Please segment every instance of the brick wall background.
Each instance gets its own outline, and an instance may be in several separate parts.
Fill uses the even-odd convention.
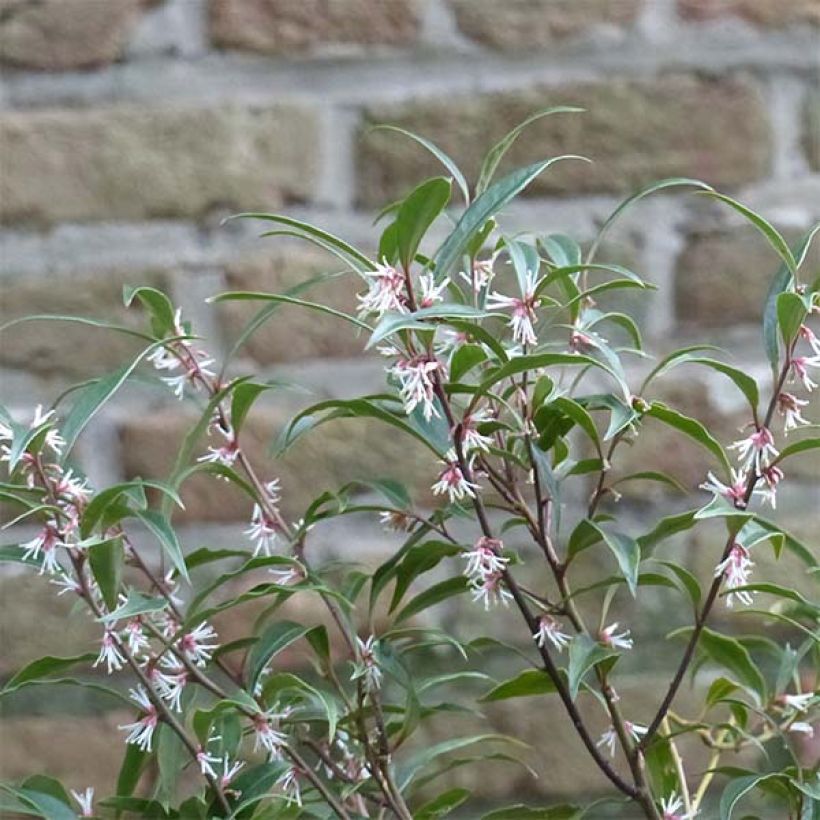
[[[203,299],[228,287],[280,290],[335,263],[287,240],[257,240],[254,225],[220,222],[235,210],[285,210],[372,248],[374,211],[436,168],[419,147],[397,135],[368,130],[370,124],[387,122],[416,130],[437,142],[472,176],[486,147],[530,112],[551,104],[577,104],[589,110],[584,116],[548,118],[525,132],[508,160],[515,164],[569,151],[590,156],[596,164],[563,167],[542,177],[505,216],[506,227],[562,231],[587,241],[621,195],[654,178],[672,175],[698,176],[738,196],[794,237],[820,217],[820,0],[0,0],[0,260],[2,267],[1,321],[34,312],[107,315],[138,323],[120,307],[122,284],[155,283],[168,288],[215,350],[225,345],[248,315],[242,306],[214,309]],[[727,212],[692,196],[674,194],[645,201],[612,236],[605,251],[659,285],[653,295],[621,304],[645,320],[650,349],[690,340],[721,343],[765,381],[757,323],[775,259],[758,238]],[[120,716],[109,705],[65,689],[44,703],[21,695],[7,702],[0,759],[5,777],[45,770],[68,777],[70,785],[110,784],[117,765],[108,751]],[[246,348],[236,369],[295,379],[322,395],[344,395],[379,385],[381,367],[343,327],[284,309]],[[16,409],[53,400],[67,383],[111,369],[132,349],[121,338],[59,325],[29,324],[0,337],[0,383],[4,401]],[[123,393],[82,441],[81,464],[98,483],[135,475],[161,475],[187,410],[159,390],[140,385]],[[295,515],[305,499],[384,462],[414,486],[429,486],[431,465],[378,428],[353,425],[327,428],[302,443],[280,468],[288,511]],[[0,579],[4,677],[37,654],[87,648],[97,634],[39,579],[7,571]],[[218,482],[194,480],[188,488],[181,532],[186,545],[236,543],[249,510]],[[538,763],[541,780],[515,779],[517,794],[590,795],[604,788],[560,718],[543,711],[560,741]],[[734,437],[742,409],[720,379],[702,375],[692,391],[667,381],[669,394],[728,439]],[[820,501],[816,461],[795,462],[793,490],[782,510],[796,533],[816,543]],[[632,457],[669,469],[693,488],[706,465],[676,438],[648,428]],[[331,553],[344,541],[374,556],[388,547],[372,523],[361,521],[318,538]],[[621,504],[637,525],[675,498],[635,486]],[[261,406],[251,431],[263,447],[299,397]],[[490,713],[492,723],[530,738],[541,734],[524,709]],[[709,538],[700,534],[679,544],[703,578],[710,573]],[[670,650],[658,642],[657,662],[622,693],[643,701]],[[630,624],[643,640],[658,639],[676,618],[658,607],[654,617]],[[325,297],[343,308],[355,304],[350,282],[326,286]],[[469,780],[488,801],[498,799],[499,777],[479,778]],[[84,754],[75,754],[78,722],[83,714]]]

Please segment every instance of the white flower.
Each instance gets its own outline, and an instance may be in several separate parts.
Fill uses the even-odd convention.
[[[368,281],[368,291],[357,296],[360,307],[360,315],[375,314],[379,319],[388,311],[407,312],[407,300],[404,277],[400,271],[389,265],[385,259],[381,264],[377,264],[375,270],[363,273]]]
[[[465,497],[475,498],[475,491],[480,488],[477,484],[467,481],[457,459],[455,452],[451,450],[446,454],[445,469],[440,473],[438,481],[432,485],[432,492],[437,495],[447,493],[451,504],[461,500]]]
[[[693,820],[695,813],[683,813],[684,803],[680,796],[673,792],[669,797],[661,800],[662,820]]]
[[[370,693],[377,691],[381,688],[382,674],[375,656],[375,636],[371,635],[366,641],[362,641],[357,635],[356,639],[361,660],[355,664],[351,680],[362,679],[364,691]]]
[[[797,712],[802,712],[806,711],[809,705],[813,700],[815,696],[813,692],[798,694],[785,694],[781,696],[780,700],[784,706]]]
[[[615,754],[615,744],[618,736],[613,726],[610,726],[601,736],[596,745],[599,747],[606,746],[611,757]],[[646,734],[648,728],[628,721],[624,721],[624,728],[627,734],[636,742],[640,741],[641,737]]]
[[[784,479],[784,473],[778,466],[770,466],[763,468],[761,477],[762,477],[766,486],[754,489],[754,493],[762,498],[764,502],[768,501],[773,510],[776,508],[776,497],[777,485]]]
[[[284,716],[269,711],[257,713],[253,718],[253,728],[255,735],[253,751],[258,751],[260,747],[265,749],[269,755],[278,758],[281,754],[282,748],[286,743],[287,739],[286,735],[278,730],[279,720]]]
[[[800,338],[807,342],[816,356],[820,356],[820,340],[807,325],[804,324],[800,326],[799,332]]]
[[[599,641],[609,648],[622,649],[632,649],[633,645],[633,641],[630,636],[630,630],[626,629],[620,633],[616,633],[620,622],[614,622],[599,632]]]
[[[739,543],[734,542],[726,559],[716,566],[714,577],[724,576],[727,589],[735,590],[748,584],[751,571],[754,564],[750,559],[748,550]],[[735,596],[743,605],[750,605],[752,601],[752,594],[748,591],[730,591],[727,596],[726,603],[727,607],[731,607]]]
[[[495,275],[493,267],[495,256],[490,259],[484,260],[477,260],[473,263],[472,274],[464,271],[460,272],[459,276],[469,283],[476,293],[489,286]]]
[[[71,789],[71,795],[80,807],[82,817],[94,817],[93,804],[93,800],[95,791],[93,787],[87,787],[81,794]]]
[[[228,755],[226,754],[222,760],[223,766],[223,772],[219,779],[220,787],[224,790],[236,775],[245,765],[245,761],[235,761],[232,765]]]
[[[708,472],[706,481],[698,487],[709,492],[716,496],[721,496],[732,502],[736,506],[741,508],[745,507],[745,497],[747,485],[747,474],[742,470],[731,469],[731,484],[727,485],[718,480],[712,472]]]
[[[794,722],[788,727],[788,731],[796,733],[800,733],[812,738],[814,737],[814,726],[808,722],[798,721],[799,722]]]
[[[538,343],[534,328],[536,317],[535,310],[540,302],[534,295],[536,287],[536,273],[528,272],[526,276],[524,292],[521,297],[510,297],[494,292],[489,295],[487,302],[488,309],[512,309],[512,314],[509,324],[513,332],[513,339],[520,344],[533,346]]]
[[[538,629],[532,636],[539,647],[545,648],[548,640],[559,652],[571,641],[571,636],[561,631],[560,624],[553,618],[546,614],[542,614],[538,620]]]
[[[42,552],[40,575],[46,572],[53,574],[60,570],[60,566],[57,560],[57,548],[65,545],[56,522],[50,520],[43,528],[38,535],[29,541],[19,545],[24,551],[23,560],[37,560]]]
[[[283,790],[286,801],[302,807],[302,800],[299,779],[302,775],[302,771],[296,766],[290,766],[276,782]]]
[[[255,544],[253,556],[257,556],[261,553],[265,556],[271,555],[278,537],[279,527],[278,523],[266,513],[259,504],[254,504],[250,525],[244,532]]]
[[[807,391],[811,391],[818,386],[808,375],[808,367],[820,367],[820,355],[812,357],[799,356],[791,358],[791,380],[799,379],[802,383]]]
[[[462,439],[465,452],[477,450],[488,452],[494,441],[491,436],[481,434],[477,429],[478,425],[495,420],[492,412],[486,409],[484,409],[465,416],[462,422]]]
[[[212,657],[212,652],[218,648],[218,642],[208,643],[216,639],[217,634],[213,627],[205,622],[203,622],[193,630],[183,636],[178,643],[179,648],[191,662],[200,667],[205,667]]]
[[[181,699],[184,689],[188,682],[188,674],[181,665],[177,663],[175,659],[167,658],[162,661],[164,666],[171,669],[171,673],[165,672],[154,666],[150,669],[148,676],[157,693],[172,711],[182,712]]]
[[[383,528],[387,531],[398,532],[411,532],[417,521],[410,515],[400,510],[385,510],[378,515]]]
[[[505,588],[503,581],[503,577],[501,573],[485,575],[483,578],[478,578],[472,579],[470,583],[473,602],[482,601],[486,612],[491,606],[495,606],[499,604],[506,606],[513,597],[511,593]]]
[[[438,302],[442,302],[443,298],[442,294],[450,282],[450,278],[445,278],[440,284],[436,285],[433,273],[429,273],[419,277],[419,283],[421,287],[421,292],[418,299],[418,304],[420,308],[427,308],[432,306]]]
[[[405,411],[409,416],[418,405],[422,405],[424,418],[428,421],[434,416],[441,417],[435,405],[435,396],[433,374],[440,369],[440,364],[435,358],[422,354],[408,359],[400,358],[388,371],[400,382],[400,396],[405,407]]]
[[[152,748],[152,738],[158,722],[158,717],[156,708],[150,700],[145,690],[141,685],[134,689],[130,689],[129,693],[141,708],[143,716],[133,723],[119,726],[118,728],[128,732],[125,742],[139,747],[142,751],[151,752]]]
[[[202,775],[208,777],[215,779],[218,777],[217,773],[212,764],[216,764],[222,761],[220,757],[209,753],[200,746],[197,751],[196,755],[196,759],[201,771]]]
[[[216,463],[224,466],[231,467],[237,459],[239,452],[239,444],[234,432],[230,429],[227,433],[223,433],[226,439],[225,444],[217,447],[209,446],[207,452],[196,460],[200,463]]]
[[[784,433],[787,434],[791,430],[796,429],[801,426],[809,425],[811,423],[801,415],[801,408],[809,404],[808,400],[802,400],[789,393],[783,392],[778,395],[777,404],[779,413],[784,416]]]
[[[59,573],[59,577],[55,579],[50,580],[50,583],[62,588],[58,595],[58,597],[68,592],[73,592],[76,594],[81,595],[83,591],[82,587],[78,580],[77,580],[63,571]]]
[[[69,469],[56,480],[54,487],[55,494],[61,497],[62,502],[68,502],[71,505],[76,507],[81,506],[86,503],[92,492],[86,479],[73,476],[73,470]]]
[[[56,455],[62,456],[65,445],[65,441],[56,429],[52,427],[46,434],[44,442]],[[30,429],[34,429],[49,423],[54,414],[53,410],[43,413],[42,410],[42,405],[37,405],[35,409],[34,417],[30,425]]]
[[[141,618],[137,616],[128,621],[123,632],[124,636],[128,643],[128,647],[130,655],[137,655],[144,649],[149,647],[149,641],[144,633]]]
[[[114,633],[110,629],[106,629],[102,639],[100,652],[97,658],[91,666],[96,667],[101,663],[105,662],[107,669],[107,673],[110,674],[114,671],[119,671],[124,665],[125,660],[119,649],[118,641]]]
[[[761,472],[762,468],[768,465],[770,456],[776,456],[780,453],[774,446],[774,439],[768,428],[761,427],[747,437],[732,444],[727,449],[738,451],[738,458],[745,470],[754,469],[758,476]]]

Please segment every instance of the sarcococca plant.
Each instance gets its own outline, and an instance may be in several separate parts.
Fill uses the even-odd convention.
[[[550,158],[501,176],[498,167],[523,125],[491,148],[472,185],[448,156],[423,138],[402,131],[433,153],[445,169],[381,212],[382,231],[372,255],[315,226],[275,213],[240,214],[270,228],[265,237],[298,237],[335,256],[334,269],[282,293],[229,292],[212,300],[256,302],[260,306],[221,363],[166,295],[151,287],[126,288],[125,303],[145,312],[147,329],[140,333],[97,319],[38,315],[30,320],[71,321],[139,337],[143,347],[136,359],[65,394],[54,407],[22,418],[2,410],[3,503],[20,509],[15,521],[38,527],[34,538],[2,547],[1,560],[24,564],[57,594],[75,597],[99,629],[99,647],[80,657],[42,657],[7,681],[1,695],[58,681],[102,688],[99,679],[70,677],[93,668],[111,677],[109,692],[134,712],[112,752],[124,756],[116,795],[71,791],[44,774],[2,787],[4,810],[39,817],[262,818],[594,818],[614,816],[617,806],[654,820],[742,817],[744,804],[761,794],[779,817],[807,820],[820,814],[820,778],[798,751],[817,714],[818,603],[756,568],[764,550],[788,563],[797,588],[818,575],[816,546],[801,543],[766,514],[789,488],[789,464],[820,445],[804,414],[820,364],[820,342],[811,328],[820,281],[805,265],[814,230],[792,247],[763,217],[696,179],[665,179],[636,192],[615,209],[586,251],[568,234],[505,231],[503,209],[537,177],[580,156]],[[599,261],[600,242],[626,209],[646,196],[679,188],[738,212],[767,239],[775,271],[764,309],[763,342],[772,378],[761,382],[706,344],[654,358],[643,350],[640,329],[631,316],[599,307],[610,291],[651,287],[627,267]],[[321,402],[302,409],[283,429],[263,471],[245,450],[242,431],[257,398],[284,385],[236,372],[230,358],[280,310],[304,310],[309,322],[334,322],[384,361],[384,388],[376,394]],[[539,701],[561,704],[610,796],[589,805],[516,805],[486,812],[445,774],[486,757],[501,780],[521,765],[538,767],[539,749],[491,732],[429,740],[425,727],[450,713],[469,712],[527,697],[534,725],[542,719]],[[75,443],[95,415],[130,378],[152,375],[199,410],[199,422],[180,444],[174,468],[164,481],[136,479],[111,486],[92,486],[72,460]],[[385,464],[382,474],[321,493],[295,522],[283,515],[276,457],[330,420],[363,419],[430,453],[429,494],[415,499],[399,481],[402,464]],[[252,500],[252,516],[230,549],[182,544],[173,525],[184,483],[199,473],[236,486]],[[714,370],[746,404],[746,426],[735,442],[721,442],[702,422],[657,399],[656,385],[683,364]],[[683,615],[687,625],[670,634],[668,682],[662,691],[646,690],[639,714],[618,698],[620,660],[646,651],[634,634],[647,594]],[[652,426],[665,427],[712,460],[700,486],[683,487],[665,473],[623,470],[619,457]],[[381,566],[368,566],[353,543],[344,546],[345,563],[324,561],[313,547],[314,533],[349,514],[378,518],[398,546]],[[687,505],[641,528],[619,514],[619,487],[632,480],[678,487]],[[709,571],[698,578],[669,547],[671,536],[718,522],[724,534],[707,544]],[[342,274],[359,296],[356,316],[310,299],[310,288]],[[248,600],[263,604],[241,638],[225,643],[211,621]],[[428,609],[444,602],[471,609],[471,627],[492,637],[464,636],[433,619]],[[679,713],[676,697],[696,669],[710,670],[699,709]],[[326,613],[325,626],[282,618],[281,608],[298,595]],[[282,665],[281,652],[297,643],[314,661],[302,674]],[[728,608],[742,617],[742,638],[719,632],[712,615]],[[682,749],[691,737],[708,750],[693,764]],[[146,553],[136,543],[135,531],[150,535],[160,550]],[[236,582],[251,572],[258,582],[237,592]],[[562,108],[539,112],[529,119],[571,112]],[[543,747],[552,744],[550,726],[543,725]],[[586,560],[582,584],[575,571]]]

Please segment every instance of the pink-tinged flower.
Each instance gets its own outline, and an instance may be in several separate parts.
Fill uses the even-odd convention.
[[[445,278],[440,284],[436,285],[432,272],[419,277],[419,282],[421,291],[418,297],[418,304],[419,308],[427,308],[432,307],[435,303],[442,302],[443,298],[442,294],[450,283],[450,278]]]
[[[748,479],[746,473],[742,470],[737,470],[731,469],[731,484],[727,485],[718,480],[710,470],[707,475],[707,481],[698,487],[709,492],[716,496],[721,496],[732,502],[735,506],[742,509],[746,507],[745,497],[746,493]]]
[[[437,482],[432,485],[432,492],[436,495],[448,493],[450,503],[462,500],[464,497],[475,498],[475,491],[480,488],[477,484],[467,481],[457,459],[455,452],[451,450],[446,454],[445,468],[441,473]]]
[[[820,367],[820,356],[809,357],[799,356],[791,358],[791,381],[799,379],[802,383],[806,390],[810,392],[819,385],[809,377],[808,368],[813,367]]]
[[[590,331],[584,331],[574,327],[570,332],[569,345],[570,352],[581,354],[589,352],[599,348],[606,340],[595,333]]]
[[[810,345],[815,356],[820,356],[820,340],[812,330],[807,325],[803,324],[799,330],[799,336]]]
[[[50,520],[36,537],[20,545],[24,551],[23,560],[42,560],[40,574],[47,572],[52,575],[60,570],[60,566],[57,560],[57,548],[65,545],[62,540],[62,536],[56,522]]]
[[[354,666],[354,670],[351,676],[351,680],[362,679],[364,691],[370,693],[377,691],[381,688],[382,678],[382,673],[375,655],[375,636],[371,635],[365,642],[358,637],[356,638],[360,659]]]
[[[748,584],[751,571],[754,564],[750,559],[748,550],[739,543],[734,542],[726,559],[718,564],[715,570],[714,577],[724,576],[726,587],[730,591],[726,597],[726,607],[731,607],[735,596],[743,605],[750,605],[752,601],[752,594],[747,590],[733,591]]]
[[[494,420],[494,416],[491,410],[483,409],[465,416],[462,422],[462,441],[466,452],[478,450],[488,452],[494,441],[491,436],[481,434],[478,430],[478,425],[489,422]]]
[[[83,817],[94,817],[93,804],[94,795],[95,791],[93,787],[87,787],[81,794],[72,789],[71,794],[74,799],[80,807],[81,815]]]
[[[213,652],[220,646],[215,641],[217,634],[213,627],[205,622],[203,622],[193,630],[183,636],[178,643],[178,647],[190,661],[199,667],[205,667],[211,659]]]
[[[52,426],[47,433],[45,437],[44,444],[52,450],[56,455],[61,456],[66,443],[57,429]],[[48,423],[53,424],[51,420],[54,414],[53,410],[43,413],[42,409],[42,405],[37,405],[35,409],[34,417],[30,425],[30,429],[38,428]]]
[[[168,598],[170,602],[177,606],[182,606],[183,600],[176,594],[178,587],[178,581],[174,579],[175,569],[170,569],[164,576],[160,585],[162,588],[162,593]],[[132,549],[130,544],[126,543],[127,548]]]
[[[810,738],[814,738],[814,726],[807,722],[798,721],[790,724],[787,730],[794,733],[800,733],[805,735]]]
[[[185,386],[189,384],[195,388],[203,386],[209,380],[216,376],[211,367],[215,362],[207,353],[194,347],[188,339],[178,339],[154,350],[147,358],[158,372],[172,372],[180,369],[184,372],[174,376],[161,377],[162,381],[168,385],[179,399],[183,399]],[[175,311],[174,332],[175,336],[186,336],[187,332],[183,325],[180,310]]]
[[[615,746],[618,736],[616,730],[611,725],[600,737],[596,745],[599,747],[605,746],[608,750],[610,757],[614,757],[615,751]],[[642,736],[646,734],[648,728],[628,721],[624,721],[624,728],[626,732],[635,742],[639,742]]]
[[[50,583],[61,588],[58,597],[68,592],[72,592],[79,595],[83,594],[83,590],[82,586],[77,579],[69,575],[64,571],[59,573],[58,578],[50,580]]]
[[[599,641],[606,646],[610,648],[628,650],[633,648],[633,641],[630,636],[630,630],[626,629],[618,634],[617,630],[620,622],[615,622],[600,631],[599,636]]]
[[[305,574],[302,566],[290,566],[284,569],[269,568],[268,573],[274,576],[274,580],[277,585],[284,586],[300,583],[305,580]]]
[[[764,502],[768,501],[773,510],[776,508],[776,497],[777,485],[784,479],[784,473],[778,466],[768,466],[763,469],[762,476],[765,486],[755,490],[755,494],[761,496]]]
[[[235,463],[239,453],[239,445],[238,440],[232,430],[224,434],[227,441],[219,447],[209,446],[208,451],[196,460],[201,463],[215,463],[230,467]]]
[[[407,513],[400,510],[385,510],[378,515],[383,528],[388,531],[397,532],[411,532],[417,523],[417,520]]]
[[[483,289],[489,286],[495,275],[493,268],[495,256],[486,260],[477,260],[473,263],[472,274],[464,271],[458,273],[460,277],[470,284],[475,293],[479,293]]]
[[[142,620],[139,615],[128,621],[123,632],[124,637],[128,644],[129,653],[133,656],[137,655],[144,649],[149,648],[149,642],[143,630]]]
[[[763,467],[768,465],[770,456],[776,457],[780,452],[774,447],[774,439],[768,427],[761,427],[746,438],[738,441],[729,446],[728,449],[738,451],[738,458],[744,470],[754,469],[756,475],[760,474]]]
[[[422,405],[424,418],[429,421],[434,416],[439,417],[440,413],[436,410],[433,374],[442,367],[436,359],[425,354],[421,354],[407,359],[401,358],[387,371],[398,380],[400,387],[400,395],[408,415],[419,405]]]
[[[302,800],[299,779],[304,776],[302,770],[298,767],[294,765],[287,769],[277,782],[284,793],[284,797],[287,803],[291,803],[302,807]]]
[[[554,648],[560,652],[571,641],[571,636],[561,631],[560,623],[550,616],[546,614],[542,614],[538,620],[538,629],[532,636],[539,647],[545,648],[548,641],[552,644]]]
[[[778,395],[777,404],[779,413],[784,416],[784,433],[787,434],[791,430],[811,423],[801,415],[801,408],[809,404],[808,400],[802,400],[789,393],[783,392]]]
[[[815,697],[813,692],[798,694],[786,694],[782,695],[778,698],[778,702],[785,707],[799,713],[806,711]]]
[[[174,659],[169,657],[162,660],[163,665],[171,671],[167,672],[160,670],[156,665],[152,666],[148,674],[149,679],[158,695],[166,702],[171,710],[178,712],[182,711],[181,700],[184,689],[188,682],[188,675],[183,666]]]
[[[114,671],[119,671],[124,665],[124,658],[120,651],[117,638],[113,631],[106,629],[101,642],[101,648],[98,657],[91,666],[95,667],[104,662],[107,668],[107,673],[110,674]]]
[[[196,760],[199,766],[202,775],[214,779],[218,778],[217,771],[213,768],[213,764],[217,764],[221,762],[221,758],[208,752],[200,746],[197,750],[196,755]]]
[[[469,334],[465,331],[459,331],[439,324],[437,331],[437,337],[434,345],[434,349],[437,354],[443,356],[456,350],[465,344],[469,342]]]
[[[223,772],[219,779],[220,786],[223,790],[230,785],[231,781],[236,775],[245,765],[245,761],[235,761],[231,764],[229,757],[227,753],[222,760],[223,766]]]
[[[674,792],[667,798],[663,798],[661,802],[662,820],[693,820],[696,814],[685,812],[683,799]]]
[[[135,689],[130,689],[129,693],[139,706],[143,714],[138,720],[132,723],[119,726],[119,730],[128,731],[125,742],[139,747],[143,752],[152,752],[152,738],[158,722],[158,716],[156,708],[150,699],[144,688],[140,685]]]
[[[528,272],[526,276],[524,291],[521,297],[510,297],[494,292],[489,295],[486,306],[491,310],[502,309],[500,310],[512,309],[512,314],[509,324],[513,332],[513,339],[520,344],[534,346],[537,342],[537,338],[534,328],[536,317],[536,309],[541,301],[535,297],[536,281],[536,273]]]
[[[271,555],[277,541],[279,530],[279,523],[267,514],[260,505],[254,504],[250,525],[244,532],[255,544],[253,556],[261,554],[267,557]]]
[[[504,547],[502,540],[482,536],[476,541],[473,550],[463,552],[461,556],[468,561],[463,573],[471,580],[481,582],[485,577],[497,575],[505,570],[509,560],[499,554]]]
[[[283,715],[269,711],[257,713],[253,718],[253,729],[255,734],[254,745],[254,752],[261,748],[265,749],[269,756],[277,757],[281,756],[282,750],[287,740],[286,735],[278,730],[279,722]]]
[[[485,611],[489,610],[491,606],[495,606],[499,604],[506,606],[513,597],[504,585],[502,574],[499,572],[472,579],[470,583],[473,602],[482,601]]]
[[[71,468],[58,478],[54,485],[54,491],[56,495],[60,496],[62,502],[66,502],[71,505],[77,507],[81,507],[85,504],[92,493],[91,489],[88,485],[87,479],[75,477]]]
[[[401,272],[383,260],[382,264],[377,264],[375,270],[364,273],[368,286],[368,291],[357,296],[360,307],[360,315],[374,314],[380,318],[388,311],[407,312],[407,300],[404,277]]]

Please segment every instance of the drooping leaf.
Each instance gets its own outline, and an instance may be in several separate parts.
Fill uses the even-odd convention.
[[[594,641],[587,635],[582,634],[574,637],[570,643],[569,650],[568,681],[569,692],[572,699],[576,698],[581,684],[587,672],[600,662],[617,655],[617,651],[602,645]]]
[[[449,598],[467,591],[468,587],[467,579],[461,576],[457,576],[438,583],[422,592],[410,601],[397,615],[395,621],[399,623],[416,614]]]
[[[134,514],[151,532],[157,539],[163,550],[169,557],[173,566],[184,579],[188,580],[188,573],[181,545],[174,529],[166,517],[154,510],[135,510]]]
[[[88,664],[96,658],[94,652],[70,657],[63,657],[45,656],[30,663],[13,675],[3,687],[3,692],[8,693],[32,681],[37,681],[60,673],[81,663]]]

